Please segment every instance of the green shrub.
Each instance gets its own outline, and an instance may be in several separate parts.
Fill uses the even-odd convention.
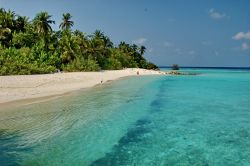
[[[179,65],[177,64],[173,64],[172,66],[172,70],[179,70]]]
[[[104,69],[107,70],[117,70],[122,69],[122,65],[120,61],[116,59],[112,58],[108,58],[108,60],[107,58],[104,64]]]
[[[38,61],[33,60],[30,58],[31,54],[30,55],[31,51],[29,48],[25,47],[21,48],[22,49],[11,48],[3,50],[0,51],[0,75],[11,75],[30,74],[36,74],[51,73],[56,71],[56,67],[48,64],[46,63],[40,63],[39,59]]]
[[[148,61],[147,66],[146,68],[150,70],[159,70],[159,68],[154,64],[150,62],[149,63]]]
[[[82,71],[96,71],[100,70],[100,68],[96,61],[95,61],[91,59],[77,58],[75,59],[71,62],[67,64],[62,66],[62,69],[65,71],[71,72]]]

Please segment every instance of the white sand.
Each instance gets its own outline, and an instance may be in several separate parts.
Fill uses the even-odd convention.
[[[89,88],[101,83],[104,83],[110,80],[114,80],[122,77],[129,76],[137,75],[138,70],[140,75],[164,74],[164,72],[141,69],[123,69],[125,70],[120,70],[97,72],[84,72],[62,73],[51,74],[35,75],[28,75],[6,76],[0,76],[0,103],[4,103],[26,99],[30,99],[43,97],[63,94],[69,92],[84,88]]]

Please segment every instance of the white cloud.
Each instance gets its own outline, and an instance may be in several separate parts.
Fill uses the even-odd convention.
[[[250,39],[250,29],[249,31],[245,33],[243,32],[238,32],[235,36],[231,37],[235,40],[248,39]]]
[[[142,37],[143,38],[139,38],[131,43],[135,44],[140,45],[146,44],[144,43],[148,40],[147,39]]]
[[[211,8],[208,13],[211,18],[218,20],[222,19],[227,17],[228,16],[224,13],[219,12],[217,11],[213,8]]]
[[[250,48],[250,46],[246,43],[242,43],[241,48],[243,50],[249,50]]]
[[[163,43],[164,48],[165,47],[173,47],[175,45],[173,43],[166,41]]]

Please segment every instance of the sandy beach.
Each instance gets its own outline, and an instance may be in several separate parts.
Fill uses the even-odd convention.
[[[138,71],[140,75],[145,75],[164,74],[164,72],[158,71],[149,70],[141,69],[133,69],[129,68],[129,69],[118,70],[95,72],[83,72],[61,73],[50,74],[34,75],[27,75],[5,76],[0,76],[0,104],[16,101],[27,99],[31,99],[44,97],[63,94],[80,89],[92,87],[96,85],[128,76],[136,76]]]

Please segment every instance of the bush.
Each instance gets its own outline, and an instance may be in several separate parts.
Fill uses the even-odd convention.
[[[66,65],[62,65],[62,69],[65,71],[71,72],[82,71],[96,71],[100,70],[100,68],[96,61],[93,60],[89,58],[87,59],[81,58],[77,58],[75,59],[71,62]]]
[[[53,66],[45,63],[41,63],[38,59],[31,59],[31,51],[28,47],[24,47],[20,49],[10,48],[2,50],[1,48],[0,53],[0,75],[14,75],[33,74],[40,74],[51,73],[56,71],[56,67]]]
[[[150,62],[149,61],[146,68],[150,70],[159,70],[159,68],[154,64]]]
[[[179,70],[179,65],[177,64],[173,64],[172,66],[172,70]]]
[[[120,61],[116,59],[112,58],[107,58],[109,59],[105,59],[107,60],[105,61],[103,69],[108,70],[117,70],[122,69],[122,65]]]

